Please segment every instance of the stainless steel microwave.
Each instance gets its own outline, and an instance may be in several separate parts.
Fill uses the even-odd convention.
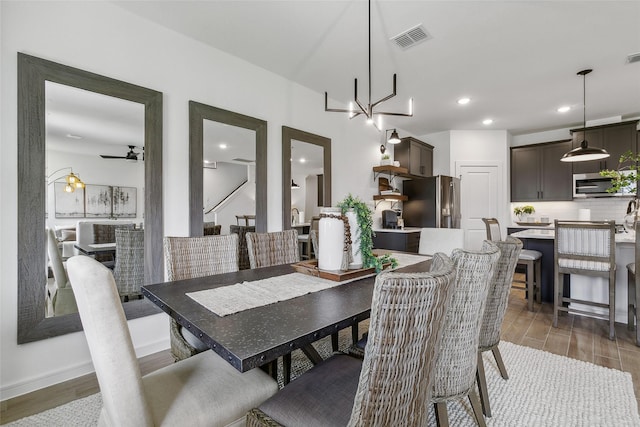
[[[612,186],[611,178],[604,177],[597,173],[590,173],[588,174],[573,174],[573,198],[604,197],[612,197],[633,196],[630,189],[622,189],[620,192],[612,193],[606,191]]]

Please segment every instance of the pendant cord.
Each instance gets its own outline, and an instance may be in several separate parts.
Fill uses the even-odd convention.
[[[372,89],[371,72],[371,0],[369,0],[368,5],[368,62],[369,84],[368,103],[370,109],[371,103],[371,93]],[[373,120],[373,111],[368,111],[367,114]]]
[[[584,138],[586,141],[586,74],[583,74],[583,130],[585,133]]]

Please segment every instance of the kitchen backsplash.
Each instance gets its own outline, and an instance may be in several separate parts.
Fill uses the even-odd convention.
[[[562,219],[575,220],[579,218],[579,209],[589,209],[591,220],[614,220],[618,223],[622,223],[626,214],[627,205],[631,199],[627,197],[621,198],[608,197],[606,198],[594,198],[562,202],[530,202],[510,203],[512,221],[518,220],[513,213],[514,206],[532,205],[535,209],[533,216],[538,222],[541,217],[548,217],[552,223],[554,219]]]

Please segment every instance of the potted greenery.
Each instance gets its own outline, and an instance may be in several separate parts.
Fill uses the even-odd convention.
[[[392,163],[391,159],[389,154],[383,154],[381,158],[381,160],[380,164],[383,165],[391,165]]]
[[[520,221],[523,221],[526,217],[527,216],[532,214],[535,212],[535,208],[533,206],[529,205],[524,205],[526,206],[518,206],[514,207],[513,211]]]
[[[360,232],[360,241],[359,250],[361,254],[364,269],[371,268],[375,268],[377,273],[381,271],[384,264],[389,263],[395,268],[397,265],[397,260],[387,255],[378,257],[373,254],[373,245],[372,212],[368,206],[360,199],[349,194],[346,198],[336,205],[341,209],[343,215],[345,215],[349,209],[353,209],[356,215],[357,222]]]

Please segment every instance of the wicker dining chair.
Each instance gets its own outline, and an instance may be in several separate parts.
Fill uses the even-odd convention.
[[[300,261],[300,257],[298,245],[298,234],[296,230],[286,230],[286,231],[263,233],[255,233],[251,232],[246,234],[246,239],[249,257],[250,267],[252,269],[284,264],[294,263]]]
[[[454,266],[447,255],[440,253],[434,255],[431,271],[427,273],[381,273],[376,279],[372,299],[369,342],[364,360],[342,354],[334,355],[303,374],[257,408],[249,412],[247,422],[248,427],[271,426],[422,426],[427,424],[433,368],[441,337],[441,333],[455,278]]]
[[[605,319],[609,321],[609,339],[613,340],[615,336],[615,276],[616,272],[615,249],[615,221],[571,221],[555,220],[554,258],[556,271],[554,283],[554,307],[553,326],[557,328],[559,311]],[[563,278],[565,274],[601,277],[608,281],[608,302],[604,303],[579,299],[574,296],[570,297],[564,297]],[[603,308],[609,310],[607,314],[594,313],[568,306],[564,303],[573,303]]]
[[[115,231],[116,253],[114,272],[114,277],[120,297],[126,301],[132,298],[138,298],[142,295],[141,288],[144,282],[144,230],[140,230],[124,228],[117,228]]]
[[[488,293],[484,314],[482,318],[479,340],[477,370],[476,376],[483,412],[486,416],[491,417],[491,411],[482,355],[485,351],[491,351],[495,359],[502,377],[508,380],[508,374],[498,347],[503,320],[506,312],[510,290],[516,266],[523,244],[519,239],[508,236],[505,241],[497,241],[493,242],[500,250],[501,254],[496,265]]]
[[[528,249],[521,249],[517,265],[525,268],[525,281],[514,279],[512,283],[518,283],[523,285],[512,285],[513,288],[527,291],[528,310],[533,312],[533,306],[534,296],[537,303],[541,304],[541,278],[542,254],[540,251]],[[488,239],[492,241],[500,241],[502,240],[499,222],[496,218],[481,218],[485,225]]]
[[[500,251],[494,243],[484,240],[481,251],[469,251],[455,248],[451,256],[456,268],[456,276],[452,298],[443,328],[442,343],[436,359],[433,396],[432,397],[438,426],[449,426],[446,402],[468,397],[471,404],[476,423],[480,426],[486,425],[475,389],[480,330],[490,284],[496,264],[500,256]]]
[[[49,259],[56,287],[51,297],[54,316],[61,316],[66,314],[75,313],[78,311],[74,293],[68,278],[60,253],[58,246],[58,242],[52,229],[47,230],[48,236],[47,247]]]
[[[111,270],[90,257],[76,256],[68,259],[68,273],[76,295],[80,317],[95,369],[101,393],[103,405],[97,425],[122,427],[153,426],[232,426],[244,425],[247,412],[277,392],[277,383],[259,368],[242,373],[212,351],[201,353],[190,358],[167,366],[142,377],[122,305],[116,287]]]
[[[164,237],[164,245],[165,267],[168,281],[172,281],[238,271],[238,234],[216,235],[200,237]],[[183,329],[175,320],[171,318],[170,330],[171,353],[176,361],[185,359],[207,349],[206,345],[188,331]]]
[[[636,345],[640,347],[640,312],[639,308],[640,294],[640,274],[636,275],[636,265],[640,265],[640,221],[637,221],[635,225],[635,262],[627,265],[628,277],[628,321],[627,325],[629,330],[636,330]]]

